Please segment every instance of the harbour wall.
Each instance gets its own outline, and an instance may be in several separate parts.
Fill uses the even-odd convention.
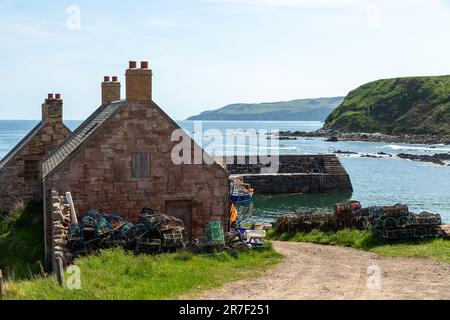
[[[244,156],[226,157],[218,158],[217,162],[221,163],[231,175],[230,178],[242,178],[245,183],[250,183],[255,190],[256,194],[284,194],[307,193],[348,192],[353,191],[351,180],[349,175],[335,154],[318,154],[316,155],[282,155],[276,158],[260,158],[256,156]]]

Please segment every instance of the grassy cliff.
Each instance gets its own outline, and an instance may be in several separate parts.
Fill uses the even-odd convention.
[[[423,134],[450,135],[450,76],[437,76],[435,77],[422,77],[400,78],[381,80],[366,84],[349,93],[342,104],[331,113],[326,120],[325,129],[331,129],[344,132],[360,132],[373,133],[378,132],[386,134]]]
[[[303,99],[283,102],[252,104],[235,104],[229,105],[214,111],[205,111],[199,115],[188,118],[188,120],[211,120],[234,121],[324,121],[329,114],[343,101],[343,97],[335,97],[333,98]]]

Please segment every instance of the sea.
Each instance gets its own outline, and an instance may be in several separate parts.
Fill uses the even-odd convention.
[[[253,202],[239,208],[240,212],[246,212],[249,216],[248,221],[272,222],[278,216],[285,213],[306,210],[332,211],[335,203],[351,200],[358,200],[365,206],[373,206],[392,205],[400,203],[409,205],[410,211],[417,212],[428,211],[441,214],[443,221],[450,224],[450,167],[429,163],[406,160],[395,157],[398,153],[406,153],[422,155],[431,155],[437,153],[450,153],[450,145],[426,145],[344,141],[338,142],[328,142],[321,138],[300,138],[296,140],[286,140],[268,139],[271,134],[275,134],[279,131],[314,131],[322,127],[322,122],[280,121],[177,121],[178,124],[213,156],[230,155],[252,155],[259,154],[273,156],[280,154],[302,154],[333,153],[339,150],[353,153],[345,155],[339,154],[339,159],[349,174],[354,188],[353,193],[341,193],[269,196],[256,195]],[[4,156],[39,122],[36,121],[0,120],[0,159]],[[73,131],[82,121],[65,121],[66,125]],[[381,151],[394,157],[379,157]]]

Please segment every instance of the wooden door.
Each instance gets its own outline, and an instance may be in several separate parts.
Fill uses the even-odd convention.
[[[191,223],[192,216],[191,201],[166,201],[166,214],[177,218],[183,221],[185,225],[187,237],[188,241],[192,240],[192,236]]]

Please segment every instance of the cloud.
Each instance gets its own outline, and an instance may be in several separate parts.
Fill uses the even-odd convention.
[[[214,3],[230,4],[241,5],[256,6],[273,7],[308,7],[327,8],[344,7],[349,5],[353,3],[353,0],[204,0],[205,2]]]

